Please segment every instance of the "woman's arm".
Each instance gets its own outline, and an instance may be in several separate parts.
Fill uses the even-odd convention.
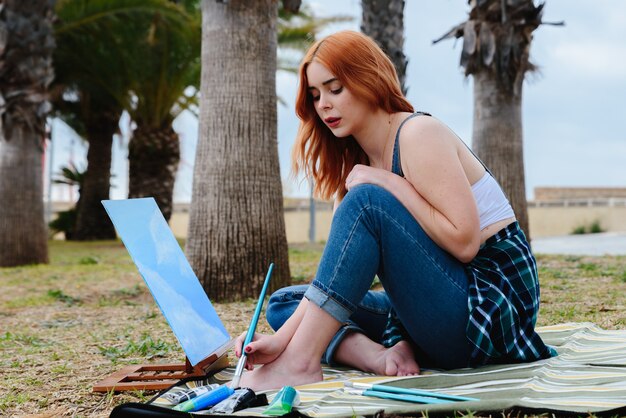
[[[410,212],[429,236],[440,246],[462,262],[469,262],[475,257],[480,245],[480,232],[477,208],[467,176],[460,161],[457,149],[457,139],[447,127],[433,118],[416,118],[407,122],[401,131],[400,142],[402,165],[405,179],[388,171],[361,165],[356,166],[348,177],[346,186],[348,190],[358,184],[365,183],[376,184],[390,191]]]

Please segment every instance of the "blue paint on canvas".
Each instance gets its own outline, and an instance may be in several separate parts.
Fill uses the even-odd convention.
[[[157,205],[153,198],[140,198],[142,199],[108,200],[102,202],[114,224],[118,233],[150,290],[156,302],[164,315],[192,365],[199,363],[225,344],[230,341],[230,337],[203,289]]]

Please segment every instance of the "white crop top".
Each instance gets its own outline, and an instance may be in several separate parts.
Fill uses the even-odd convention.
[[[477,205],[479,216],[480,226],[480,230],[499,221],[515,216],[512,208],[508,200],[497,181],[486,171],[484,176],[471,186],[472,191]]]

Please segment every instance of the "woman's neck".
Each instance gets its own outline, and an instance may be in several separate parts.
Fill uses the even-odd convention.
[[[366,118],[362,128],[357,132],[353,136],[358,143],[367,155],[370,162],[370,166],[389,170],[391,166],[394,138],[403,113],[388,113],[381,109],[380,109]]]

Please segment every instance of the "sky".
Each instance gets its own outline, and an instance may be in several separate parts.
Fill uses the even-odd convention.
[[[523,115],[524,151],[527,197],[532,200],[534,187],[556,186],[567,187],[626,187],[626,10],[626,0],[546,0],[543,18],[545,22],[565,21],[565,26],[542,25],[535,31],[531,49],[531,60],[540,70],[527,76],[523,88]],[[427,111],[448,125],[470,146],[473,114],[472,80],[464,76],[459,63],[462,40],[446,40],[432,46],[432,41],[466,18],[470,8],[465,0],[406,0],[404,17],[405,33],[404,51],[409,61],[407,71],[408,98],[417,110]],[[278,104],[278,147],[284,195],[291,197],[307,197],[309,193],[308,182],[291,177],[291,152],[298,124],[294,111],[294,103],[297,80],[295,75],[277,72],[277,92],[286,105]],[[189,113],[180,115],[173,127],[181,136],[181,160],[174,193],[174,202],[189,202],[191,198],[194,156],[198,133],[198,121]],[[52,145],[49,149],[47,172],[54,176],[71,161],[83,169],[86,165],[86,146],[59,120],[52,123]],[[305,0],[316,16],[353,15],[355,20],[330,26],[322,32],[322,36],[343,29],[360,30],[361,0]],[[128,118],[123,118],[120,124],[123,134],[114,140],[111,199],[126,199],[128,174],[127,145],[130,131]],[[44,194],[55,200],[75,200],[79,196],[67,186],[55,186]]]

